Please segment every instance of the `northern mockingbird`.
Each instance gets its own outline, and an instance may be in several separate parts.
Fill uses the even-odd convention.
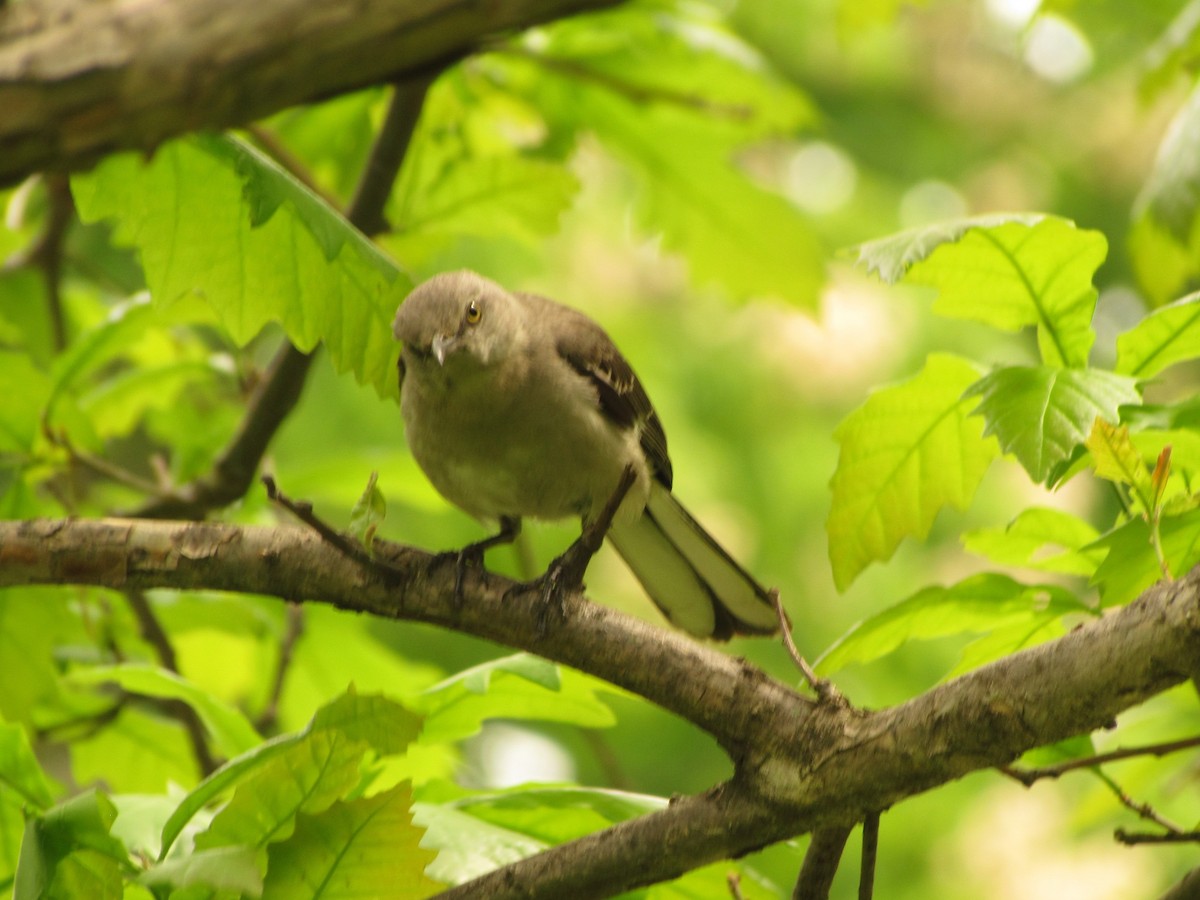
[[[668,620],[694,635],[724,640],[737,633],[766,634],[779,629],[771,596],[694,519],[671,494],[672,472],[664,431],[640,381],[606,333],[584,314],[537,295],[511,292],[471,271],[438,274],[414,289],[398,309],[393,334],[404,345],[400,359],[401,407],[408,443],[417,462],[443,497],[477,518],[499,520],[500,532],[459,552],[458,586],[466,563],[480,563],[483,549],[515,539],[523,516],[550,520],[579,515],[584,523],[583,535],[535,582],[547,596],[580,588],[587,563],[606,535]]]

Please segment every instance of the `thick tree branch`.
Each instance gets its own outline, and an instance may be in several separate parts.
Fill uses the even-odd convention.
[[[569,877],[571,897],[597,897],[653,882],[814,829],[849,825],[907,797],[983,768],[1009,763],[1027,749],[1110,725],[1118,713],[1200,672],[1200,574],[1149,589],[1139,600],[1056,641],[1022,652],[958,678],[897,707],[871,713],[812,702],[748,664],[690,640],[574,597],[566,598],[566,619],[539,636],[537,600],[530,595],[503,596],[511,581],[471,569],[463,583],[464,604],[454,599],[454,566],[421,551],[381,544],[375,550],[390,561],[386,571],[352,562],[306,530],[175,522],[44,520],[0,523],[0,586],[73,583],[121,588],[198,588],[266,593],[290,600],[321,602],[374,615],[431,622],[532,651],[634,691],[714,734],[736,764],[734,778],[704,794],[681,799],[667,808],[511,865],[448,893],[450,897],[560,897]]]
[[[223,128],[249,122],[293,105],[317,100],[372,84],[425,74],[465,55],[485,39],[574,13],[612,5],[616,0],[513,0],[499,4],[458,0],[359,0],[353,3],[320,3],[302,0],[115,0],[103,3],[71,3],[31,0],[0,6],[0,172],[0,185],[41,170],[77,170],[114,150],[149,150],[167,139],[200,128]]]

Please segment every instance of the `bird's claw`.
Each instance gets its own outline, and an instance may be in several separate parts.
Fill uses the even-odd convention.
[[[542,575],[529,581],[516,584],[506,592],[506,596],[529,592],[537,592],[540,601],[536,622],[537,634],[541,637],[548,632],[551,612],[557,612],[559,621],[565,621],[567,617],[565,601],[568,595],[584,589],[583,577],[591,554],[586,552],[585,548],[579,547],[578,542],[570,547],[560,556],[554,560]]]
[[[455,569],[455,575],[453,597],[454,609],[461,609],[464,603],[464,584],[468,567],[483,568],[483,549],[471,545],[460,550],[443,551],[435,555],[434,566],[441,565],[453,561]]]

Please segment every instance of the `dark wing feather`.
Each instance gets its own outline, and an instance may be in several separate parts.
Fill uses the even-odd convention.
[[[630,428],[640,424],[640,442],[655,477],[669,489],[673,480],[672,466],[668,453],[665,432],[644,388],[631,366],[601,327],[580,312],[534,295],[522,294],[521,298],[549,317],[557,319],[560,327],[555,328],[556,350],[580,374],[590,380],[595,387],[601,411],[621,428]]]

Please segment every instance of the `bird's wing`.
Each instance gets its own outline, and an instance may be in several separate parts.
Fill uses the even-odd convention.
[[[561,327],[554,328],[556,350],[567,363],[595,387],[601,411],[620,428],[640,427],[640,442],[655,477],[669,489],[673,479],[673,469],[668,453],[665,432],[644,388],[631,366],[601,327],[582,313],[535,295],[521,293],[520,297],[538,314],[546,317],[552,325],[561,323]]]

